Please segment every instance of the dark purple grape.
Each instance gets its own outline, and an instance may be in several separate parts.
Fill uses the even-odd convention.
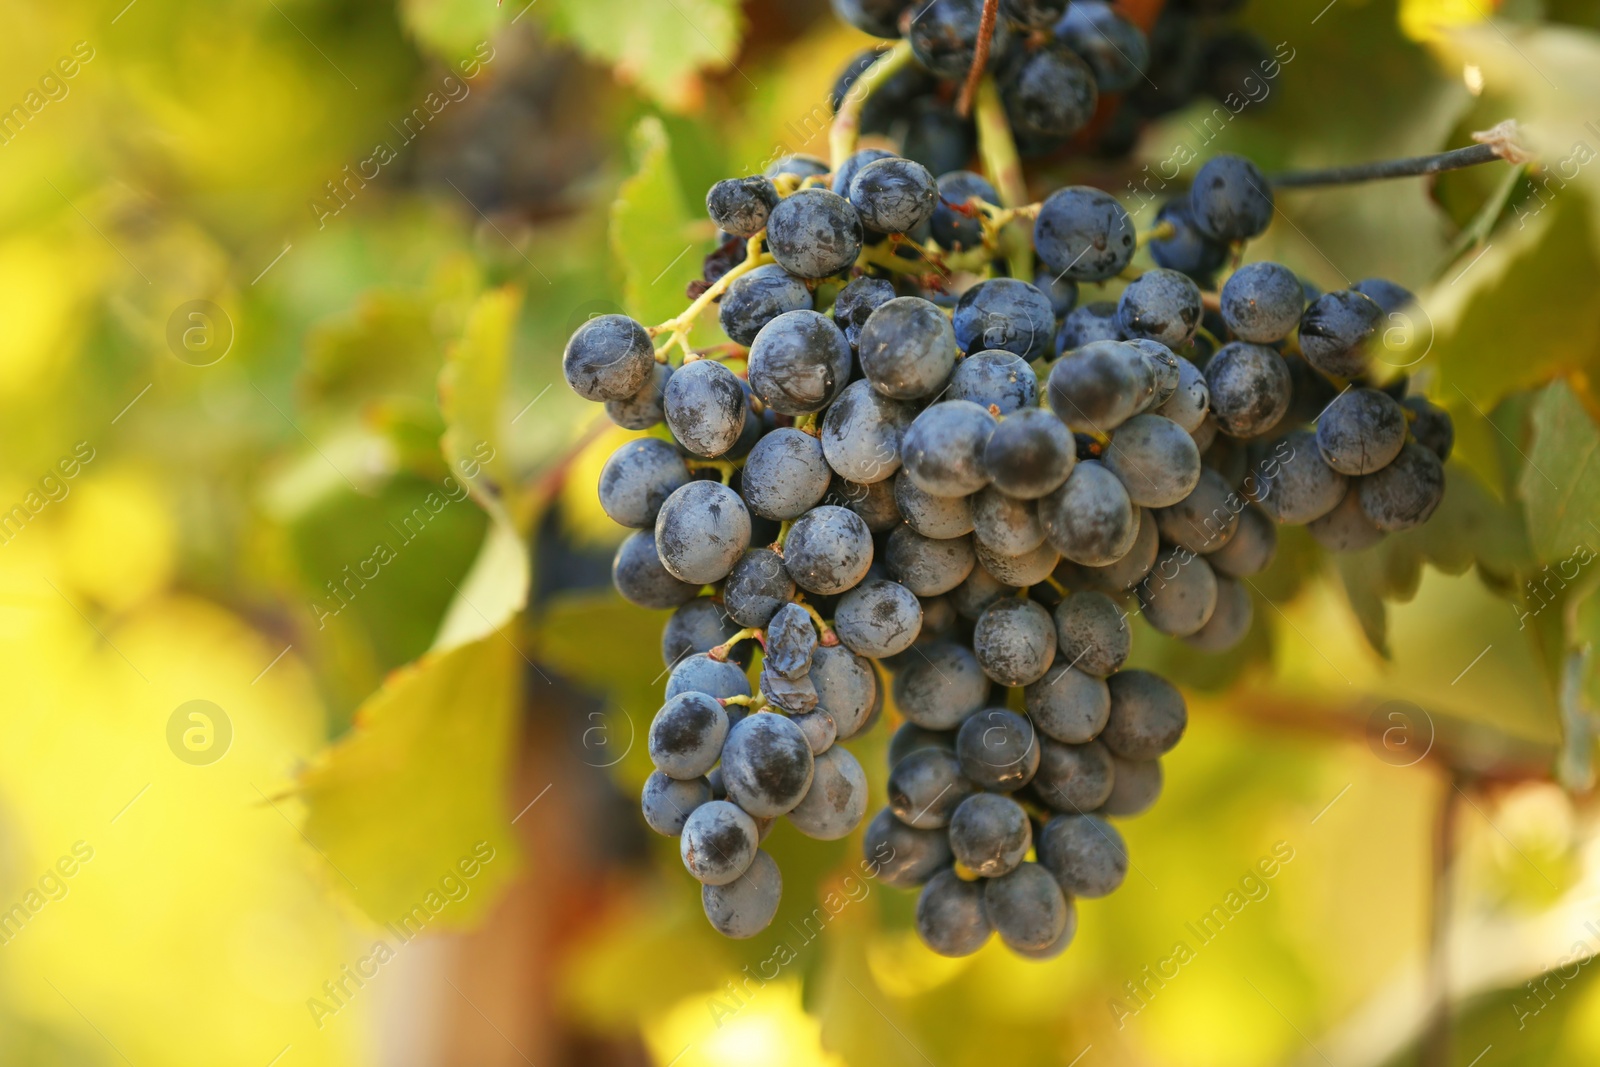
[[[952,320],[958,344],[964,352],[973,353],[980,350],[1007,350],[1027,361],[1050,354],[1056,326],[1055,313],[1048,296],[1028,283],[1008,278],[998,278],[981,282],[968,289],[957,304]]]
[[[713,185],[706,195],[706,207],[711,219],[723,232],[742,238],[749,238],[766,227],[771,210],[777,205],[780,199],[776,189],[767,177],[754,177],[725,179]]]
[[[800,190],[781,201],[770,215],[767,231],[768,246],[777,263],[792,274],[809,279],[823,278],[842,272],[855,263],[863,245],[864,233],[861,219],[846,199],[825,189],[810,188]]]
[[[1055,274],[1076,281],[1101,281],[1119,274],[1132,258],[1136,242],[1135,228],[1127,212],[1109,193],[1087,186],[1073,186],[1054,192],[1042,204],[1034,228],[1035,248],[1042,262]]]

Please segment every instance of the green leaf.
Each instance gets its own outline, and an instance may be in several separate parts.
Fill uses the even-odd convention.
[[[503,627],[526,606],[531,577],[528,545],[497,508],[491,515],[484,541],[470,571],[455,588],[455,594],[434,642],[433,649],[440,652],[486,637]]]
[[[687,306],[686,285],[701,275],[703,254],[709,249],[712,225],[698,205],[689,205],[672,163],[667,133],[660,119],[649,117],[641,120],[631,135],[635,172],[621,185],[611,216],[611,245],[624,277],[624,303],[627,313],[648,326],[677,316]]]
[[[613,66],[620,80],[636,85],[641,92],[673,110],[686,110],[701,101],[700,71],[727,69],[738,50],[741,30],[738,0],[672,0],[666,4],[638,3],[633,0],[545,0],[541,7],[552,29],[572,42],[590,57]]]
[[[464,59],[475,52],[480,62],[494,53],[488,42],[500,27],[516,17],[528,4],[528,0],[513,0],[509,3],[493,5],[476,0],[400,0],[400,13],[403,24],[425,47],[448,59]]]
[[[1528,529],[1538,561],[1552,562],[1569,558],[1580,544],[1600,546],[1600,430],[1566,382],[1557,382],[1544,389],[1532,415],[1533,432],[1527,463],[1521,478],[1521,493],[1526,503]]]
[[[440,654],[430,654],[390,676],[359,710],[352,732],[325,752],[300,778],[300,792],[308,807],[303,834],[340,874],[336,880],[376,923],[396,922],[422,904],[438,925],[459,927],[480,916],[519,865],[504,804],[515,729],[521,659],[503,632]],[[428,902],[447,875],[470,886],[471,893],[436,909]],[[477,874],[469,879],[459,864],[478,860]]]

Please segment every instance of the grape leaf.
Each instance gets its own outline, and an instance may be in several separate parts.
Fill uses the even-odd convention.
[[[624,302],[627,313],[649,326],[678,315],[687,306],[686,285],[701,275],[703,254],[709,249],[713,228],[703,211],[688,204],[672,163],[668,138],[662,121],[652,116],[639,121],[632,134],[635,171],[621,186],[611,215],[611,245],[624,274]]]
[[[512,333],[523,294],[516,286],[506,286],[483,293],[471,307],[462,337],[450,345],[439,379],[440,406],[447,425],[441,445],[453,475],[467,483],[475,498],[491,512],[509,504],[514,485],[503,435],[501,412]]]
[[[1528,530],[1539,562],[1549,562],[1568,559],[1579,545],[1600,546],[1600,430],[1566,382],[1556,382],[1544,390],[1532,413],[1532,440],[1519,488],[1526,503]]]
[[[672,110],[688,110],[702,99],[702,89],[698,74],[703,70],[722,70],[734,65],[731,58],[738,50],[742,27],[737,0],[671,0],[663,4],[641,4],[626,0],[546,0],[541,6],[550,27],[591,57],[613,66],[618,77]]]
[[[422,904],[439,925],[460,926],[479,916],[518,866],[508,815],[504,809],[518,701],[520,656],[502,632],[442,653],[432,653],[395,673],[359,709],[352,731],[324,753],[301,776],[299,789],[308,807],[303,833],[342,875],[342,883],[363,910],[378,923],[395,922]],[[447,875],[462,880],[461,862],[480,861],[468,895],[439,909],[426,904]]]

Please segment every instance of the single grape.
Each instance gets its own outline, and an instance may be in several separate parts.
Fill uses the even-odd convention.
[[[1210,392],[1205,375],[1193,362],[1177,356],[1179,376],[1177,387],[1168,399],[1154,408],[1152,413],[1170,419],[1192,434],[1201,426],[1210,410]]]
[[[1032,551],[1045,543],[1045,534],[1032,501],[1009,496],[991,485],[963,501],[970,500],[971,528],[975,533],[980,553],[984,549],[997,555],[1018,556]]]
[[[1066,6],[1064,15],[1054,28],[1056,38],[1084,60],[1092,71],[1094,81],[1103,93],[1126,93],[1141,84],[1150,61],[1149,43],[1139,27],[1099,0],[1079,0]]]
[[[995,553],[981,542],[975,542],[975,550],[980,566],[1000,581],[1008,585],[1019,588],[1032,586],[1044,581],[1050,576],[1060,559],[1060,553],[1048,541],[1030,550],[1014,555]]]
[[[984,884],[984,904],[991,923],[1007,947],[1024,951],[1037,951],[1050,948],[1063,933],[1069,921],[1069,904],[1054,877],[1039,864],[1025,862],[1007,874],[987,880]]]
[[[1437,455],[1420,444],[1408,441],[1393,462],[1379,471],[1356,482],[1361,509],[1379,530],[1389,533],[1408,529],[1427,521],[1443,498],[1445,487],[1445,474]]]
[[[963,294],[954,311],[953,326],[959,346],[969,353],[998,350],[1009,352],[1025,360],[1032,360],[1050,354],[1056,327],[1056,318],[1049,297],[1029,283],[1009,278],[995,278],[975,284]]]
[[[1146,507],[1168,507],[1185,499],[1198,484],[1201,472],[1200,454],[1194,439],[1173,421],[1157,415],[1137,415],[1121,425],[1114,433],[1101,462],[1123,482],[1131,502]]]
[[[1194,224],[1201,233],[1214,240],[1224,242],[1248,240],[1263,233],[1270,224],[1274,211],[1274,201],[1270,184],[1254,163],[1238,155],[1221,154],[1208,161],[1197,174],[1191,187],[1189,201]]]
[[[919,830],[903,824],[885,807],[869,823],[863,838],[863,856],[869,865],[876,868],[876,877],[885,884],[898,889],[909,889],[923,884],[953,861],[948,834],[941,830]]]
[[[1096,814],[1114,816],[1132,816],[1140,814],[1152,807],[1160,794],[1163,782],[1163,773],[1159,760],[1139,761],[1126,760],[1113,756],[1113,786],[1111,794]]]
[[[668,442],[655,438],[639,438],[623,444],[607,461],[600,475],[598,489],[601,508],[614,521],[624,526],[645,529],[652,527],[662,506],[673,493],[690,481],[690,473],[682,458]]]
[[[827,161],[811,155],[803,154],[788,154],[780,157],[767,166],[763,172],[764,176],[770,179],[786,176],[794,177],[802,180],[815,177],[826,177],[832,169]]]
[[[665,691],[665,697],[668,701],[677,696],[687,693],[699,693],[717,699],[736,697],[747,697],[751,695],[750,685],[743,669],[733,662],[713,660],[706,653],[697,653],[679,660],[670,673]],[[725,710],[742,711],[738,705],[731,705]]]
[[[771,712],[760,712],[743,718],[729,730],[722,752],[723,779],[729,798],[753,816],[771,817],[787,813],[804,796],[813,779],[814,761],[806,735],[787,716]]]
[[[1182,347],[1192,340],[1201,321],[1202,307],[1200,290],[1193,280],[1178,271],[1156,268],[1144,273],[1124,290],[1118,304],[1118,320],[1123,333],[1130,337],[1147,338],[1174,347]]]
[[[1288,456],[1275,459],[1261,470],[1255,495],[1258,503],[1279,523],[1303,525],[1323,516],[1335,508],[1344,497],[1348,484],[1346,477],[1328,465],[1317,447],[1317,436],[1309,431],[1297,430],[1283,438]]]
[[[999,196],[992,185],[982,176],[970,171],[960,170],[941,175],[937,180],[938,198],[931,219],[931,232],[934,240],[944,249],[954,252],[982,246],[983,230],[980,213],[968,203],[973,198],[992,204],[998,204]]]
[[[1006,113],[1019,133],[1049,138],[1070,137],[1086,127],[1094,115],[1099,98],[1099,90],[1090,64],[1073,50],[1059,45],[1047,45],[1025,56],[1001,90]]]
[[[962,764],[953,752],[936,747],[914,749],[891,768],[888,783],[889,803],[896,817],[908,826],[920,829],[934,829],[946,826],[953,811],[968,796],[977,791],[977,786],[962,776]]]
[[[913,657],[906,667],[895,674],[893,684],[894,703],[908,721],[931,730],[949,730],[958,727],[963,720],[983,707],[990,690],[990,683],[971,650],[964,645],[951,642],[936,642],[919,648],[920,654]]]
[[[753,937],[769,925],[776,913],[782,890],[781,873],[776,862],[764,850],[758,850],[747,870],[738,878],[723,886],[702,885],[702,905],[709,921],[718,932],[729,938],[742,939]]]
[[[954,754],[955,735],[954,731],[934,731],[907,722],[902,724],[891,737],[888,751],[887,764],[892,768],[908,755],[923,748],[935,748]]]
[[[788,680],[796,680],[806,675],[810,667],[812,656],[818,645],[817,633],[806,610],[798,604],[790,603],[776,611],[767,628],[763,662],[765,668]]]
[[[642,325],[625,315],[607,314],[588,319],[573,333],[564,350],[562,364],[564,375],[570,387],[581,396],[592,401],[626,400],[635,395],[651,375],[655,357],[653,343]]]
[[[1082,744],[1067,744],[1042,736],[1040,765],[1028,789],[1041,802],[1052,810],[1067,813],[1078,813],[1096,810],[1110,794],[1112,787],[1113,761],[1110,753],[1100,742],[1092,740]]]
[[[870,484],[882,481],[895,473],[901,465],[900,447],[903,435],[916,413],[913,406],[880,394],[868,380],[849,383],[829,409],[822,422],[821,446],[828,463],[840,476],[852,482]]]
[[[987,411],[971,401],[942,401],[929,406],[910,423],[901,439],[901,459],[905,474],[924,491],[938,496],[963,496],[977,491],[989,481],[982,459],[986,443],[996,427],[996,419]]]
[[[706,207],[709,215],[720,230],[738,237],[747,238],[754,236],[766,227],[771,210],[779,203],[780,198],[776,189],[767,177],[727,178],[715,183],[706,195]]]
[[[1415,303],[1415,297],[1410,291],[1393,282],[1379,278],[1369,278],[1357,282],[1349,288],[1366,296],[1375,302],[1385,314],[1393,314]]]
[[[950,322],[935,304],[917,297],[900,297],[882,304],[870,316],[862,328],[858,345],[861,368],[866,378],[879,393],[894,399],[909,400],[932,396],[944,386],[954,367],[959,351],[955,334]]]
[[[1102,566],[1085,566],[1067,561],[1058,567],[1057,576],[1067,585],[1095,589],[1116,596],[1130,591],[1152,570],[1159,548],[1158,528],[1153,516],[1145,509],[1135,507],[1137,527],[1132,547],[1113,563]]]
[[[1111,597],[1100,591],[1085,590],[1073,593],[1061,601],[1054,611],[1058,640],[1058,660],[1085,674],[1102,678],[1118,670],[1130,655],[1132,638],[1126,615]]]
[[[768,407],[781,414],[802,415],[817,412],[834,399],[848,382],[852,355],[843,334],[827,316],[808,310],[795,310],[777,316],[761,329],[750,348],[748,370],[750,386]]]
[[[1305,310],[1300,320],[1298,334],[1301,351],[1308,362],[1319,371],[1334,377],[1357,377],[1366,370],[1368,362],[1367,343],[1377,331],[1383,316],[1382,308],[1366,295],[1350,290],[1336,290],[1316,298]]]
[[[854,736],[869,722],[874,708],[881,699],[880,684],[871,663],[842,646],[822,646],[814,653],[809,677],[816,686],[819,706],[830,714],[836,725],[836,739],[842,741]]]
[[[821,188],[801,189],[783,200],[771,212],[767,229],[767,244],[776,262],[790,273],[807,279],[824,278],[849,269],[860,253],[864,238],[863,222],[846,198]]]
[[[818,695],[814,684],[805,673],[796,678],[787,678],[777,673],[769,667],[763,666],[758,678],[758,689],[771,706],[792,715],[800,715],[811,711],[818,706]]]
[[[1032,500],[1047,494],[1059,487],[1070,474],[1076,461],[1076,445],[1069,430],[1054,415],[1041,409],[1029,407],[1015,412],[1004,419],[989,438],[983,453],[984,470],[995,484],[984,492],[1000,491],[1016,499]]]
[[[782,557],[768,547],[747,550],[736,563],[728,575],[723,588],[723,601],[728,614],[742,627],[764,628],[777,610],[793,599],[796,587],[783,566]]]
[[[1453,447],[1454,435],[1453,423],[1448,412],[1420,396],[1410,396],[1401,401],[1402,406],[1413,415],[1409,430],[1418,443],[1433,452],[1442,462],[1448,460]]]
[[[777,429],[763,436],[747,458],[741,483],[741,493],[750,511],[766,518],[782,521],[796,519],[821,502],[831,484],[832,472],[825,458],[822,444],[818,439],[801,431],[786,427]]]
[[[1079,295],[1077,283],[1067,279],[1056,279],[1049,270],[1037,269],[1032,284],[1050,299],[1055,317],[1059,320],[1066,318],[1076,307]]]
[[[1110,706],[1107,684],[1104,680],[1058,660],[1045,675],[1026,687],[1024,698],[1029,717],[1042,734],[1059,742],[1082,744],[1094,739],[1105,725]]]
[[[1131,337],[1126,343],[1137,350],[1150,370],[1154,380],[1154,390],[1147,404],[1146,410],[1161,406],[1174,396],[1183,380],[1180,358],[1165,344],[1151,338]]]
[[[1329,404],[1317,421],[1316,445],[1326,463],[1340,473],[1353,476],[1373,473],[1388,465],[1399,453],[1406,440],[1408,426],[1404,409],[1399,402],[1385,393],[1370,388],[1352,388],[1342,393]]]
[[[1118,306],[1115,302],[1097,301],[1075,308],[1063,317],[1056,336],[1056,350],[1058,355],[1065,355],[1077,349],[1098,341],[1118,341],[1125,340],[1118,317]]]
[[[1172,236],[1151,239],[1149,243],[1150,255],[1158,266],[1183,272],[1202,284],[1208,283],[1227,261],[1229,252],[1226,243],[1213,240],[1200,232],[1195,225],[1188,198],[1184,197],[1165,202],[1156,214],[1155,225],[1169,224],[1173,229]]]
[[[1153,366],[1139,349],[1125,342],[1102,341],[1089,344],[1066,355],[1052,367],[1047,383],[1047,394],[1050,406],[1059,419],[1074,431],[1108,433],[1147,406],[1154,396],[1156,379]]]
[[[1205,366],[1205,380],[1210,398],[1210,410],[1223,432],[1239,437],[1253,437],[1266,433],[1279,423],[1289,408],[1292,382],[1283,357],[1272,349],[1259,345],[1241,342],[1231,342],[1220,349]]]
[[[1207,556],[1207,561],[1218,574],[1238,578],[1250,577],[1262,572],[1270,565],[1275,556],[1277,544],[1277,528],[1270,515],[1257,504],[1250,504],[1239,512],[1237,530],[1220,549],[1212,550]]]
[[[906,523],[915,531],[929,538],[942,539],[957,537],[973,532],[974,524],[972,502],[974,498],[963,496],[935,496],[925,492],[903,471],[892,480],[896,507]]]
[[[1211,617],[1201,629],[1183,639],[1189,645],[1207,653],[1219,654],[1234,648],[1248,635],[1253,619],[1253,603],[1243,582],[1218,575],[1217,580],[1218,589],[1217,606]]]
[[[654,718],[649,731],[648,746],[650,756],[657,769],[674,778],[689,779],[702,777],[716,764],[729,728],[726,712],[716,698],[697,692],[685,692],[668,700]]]
[[[838,840],[853,832],[864,816],[868,799],[868,784],[865,774],[856,758],[846,749],[835,746],[815,757],[815,773],[808,792],[788,814],[789,819],[802,834],[818,840]]]
[[[1064,893],[1073,897],[1096,898],[1107,896],[1121,885],[1127,874],[1129,858],[1121,835],[1111,824],[1096,816],[1084,814],[1064,814],[1051,818],[1037,838],[1039,863],[1053,875]]]
[[[857,174],[867,165],[880,160],[897,158],[893,152],[877,148],[866,148],[858,150],[845,159],[834,171],[831,182],[831,190],[838,195],[849,198],[851,183]]]
[[[1156,631],[1172,636],[1186,636],[1199,630],[1210,618],[1216,607],[1217,587],[1215,575],[1205,559],[1181,548],[1169,548],[1162,551],[1150,573],[1136,588],[1145,619]]]
[[[1065,896],[1066,920],[1061,933],[1047,946],[1041,949],[1026,948],[1011,946],[1013,953],[1025,959],[1036,961],[1043,961],[1053,959],[1063,954],[1073,941],[1077,932],[1078,920],[1075,900]]]
[[[606,400],[605,405],[606,413],[612,422],[626,429],[637,430],[649,429],[661,423],[665,419],[664,396],[666,387],[674,370],[668,363],[654,363],[652,372],[641,386],[637,393],[623,400]]]
[[[1098,739],[1115,755],[1130,760],[1151,760],[1169,752],[1181,738],[1187,723],[1186,705],[1178,689],[1159,675],[1144,670],[1124,670],[1112,675],[1107,681],[1110,697],[1110,716]]]
[[[1017,868],[1032,846],[1032,828],[1027,814],[1022,807],[1009,797],[990,793],[979,793],[965,799],[952,814],[949,826],[949,839],[954,859],[981,877],[997,877]]]
[[[712,789],[705,777],[683,780],[671,778],[658,770],[651,773],[642,789],[641,806],[646,824],[654,831],[665,836],[679,836],[692,812],[712,800]]]
[[[891,576],[919,596],[931,596],[946,593],[960,585],[974,567],[976,558],[970,539],[966,537],[934,540],[923,536],[907,526],[902,526],[891,533],[885,549],[885,563]]]
[[[649,609],[673,608],[692,600],[697,596],[701,586],[695,583],[682,582],[663,567],[657,552],[653,530],[639,530],[622,543],[614,557],[612,575],[613,584],[621,596],[634,605]]]
[[[784,554],[786,569],[799,587],[809,592],[824,595],[836,595],[853,587],[864,578],[873,558],[872,539],[864,521],[852,511],[832,505],[823,505],[813,509],[795,521],[784,544]]]
[[[951,593],[951,599],[960,617],[975,622],[989,606],[997,600],[1015,593],[1016,589],[1002,582],[980,565],[974,565],[969,574]]]
[[[738,627],[727,614],[720,603],[710,597],[699,597],[687,602],[676,610],[663,628],[662,645],[663,663],[672,668],[685,658],[709,651],[725,643],[738,631]],[[742,646],[734,660],[748,662],[748,653]]]
[[[664,398],[665,419],[675,439],[691,452],[702,457],[715,458],[727,452],[738,439],[749,413],[743,389],[737,377],[724,364],[711,360],[699,360],[684,365],[674,373],[667,385]]]
[[[840,640],[844,645],[859,654],[873,658],[888,657],[909,648],[922,628],[922,609],[917,597],[904,586],[892,581],[869,579],[843,595],[835,611],[834,626]]]
[[[719,305],[719,321],[725,333],[736,343],[748,346],[752,343],[765,325],[778,316],[790,311],[813,309],[814,295],[801,279],[795,277],[776,264],[765,264],[736,279],[729,287]]]
[[[830,713],[819,707],[809,712],[791,716],[791,720],[801,729],[814,756],[818,756],[830,750],[837,739],[837,724]]]
[[[963,778],[977,787],[996,792],[1012,792],[1027,784],[1038,768],[1040,747],[1031,721],[1010,711],[998,708],[988,708],[968,717],[957,732],[956,755]]]
[[[1196,553],[1209,554],[1225,546],[1237,531],[1245,502],[1220,474],[1208,467],[1203,467],[1198,482],[1190,494],[1177,504],[1153,511],[1162,538],[1167,542]]]
[[[970,956],[984,946],[993,931],[987,915],[983,881],[965,882],[949,868],[935,873],[923,887],[916,906],[916,925],[919,937],[931,951],[948,957]]]
[[[1073,186],[1053,192],[1042,204],[1034,226],[1034,244],[1041,261],[1056,274],[1077,281],[1102,281],[1120,273],[1131,260],[1136,241],[1134,226],[1126,210],[1109,194],[1089,186]]]
[[[759,830],[754,819],[736,805],[725,800],[713,800],[699,806],[686,820],[680,839],[680,856],[685,867],[697,881],[710,886],[726,885],[741,876],[750,866],[758,849]]]
[[[853,350],[858,346],[860,331],[873,311],[895,297],[893,285],[887,280],[863,276],[853,280],[841,290],[835,298],[832,313],[836,324],[844,333]]]
[[[1050,543],[1068,560],[1088,566],[1106,566],[1122,558],[1134,545],[1139,529],[1138,512],[1121,480],[1099,461],[1079,462],[1062,486],[1039,501],[1038,514]]]
[[[858,514],[873,533],[883,533],[893,529],[903,522],[894,493],[894,479],[867,484],[856,483],[837,478],[825,499],[826,503],[846,507]]]
[[[675,490],[662,506],[655,522],[655,540],[664,568],[683,581],[704,585],[719,581],[727,575],[749,544],[751,529],[749,513],[736,493],[716,481],[692,481]]]
[[[907,233],[928,222],[932,217],[938,198],[938,187],[933,175],[921,164],[908,159],[890,157],[866,163],[849,182],[849,198],[864,226],[877,232],[899,234]]]
[[[1273,343],[1288,337],[1299,324],[1305,301],[1300,281],[1290,269],[1276,262],[1262,261],[1247,264],[1234,273],[1223,286],[1220,296],[1222,318],[1230,332],[1239,340],[1257,343]]]
[[[919,6],[907,33],[913,54],[920,65],[938,77],[948,79],[964,79],[975,62],[983,0],[932,0],[924,6]],[[1004,20],[995,20],[990,48],[990,62],[1007,52],[1010,42],[1010,31]]]
[[[989,677],[1002,685],[1013,687],[1025,686],[1043,677],[1053,661],[1056,650],[1056,634],[1053,622],[1045,608],[1029,600],[1006,598],[991,604],[977,622],[973,637],[973,648],[980,664]]]

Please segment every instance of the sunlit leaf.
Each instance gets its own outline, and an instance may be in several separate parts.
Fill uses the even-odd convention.
[[[701,209],[687,201],[671,161],[666,132],[659,119],[643,118],[633,131],[634,174],[622,184],[612,211],[611,246],[624,275],[625,310],[647,326],[662,322],[680,313],[686,307],[685,287],[701,273],[701,257],[708,251],[713,227]]]
[[[1600,430],[1565,382],[1558,382],[1546,388],[1533,412],[1533,436],[1526,467],[1521,477],[1521,492],[1526,502],[1528,529],[1539,560],[1547,563],[1569,558],[1581,545],[1600,546],[1600,439]]]
[[[700,71],[728,69],[739,48],[741,21],[735,0],[676,0],[662,4],[640,4],[624,0],[545,0],[544,14],[552,28],[595,59],[611,64],[622,81],[634,84],[647,95],[674,109],[685,109],[701,99]]]

